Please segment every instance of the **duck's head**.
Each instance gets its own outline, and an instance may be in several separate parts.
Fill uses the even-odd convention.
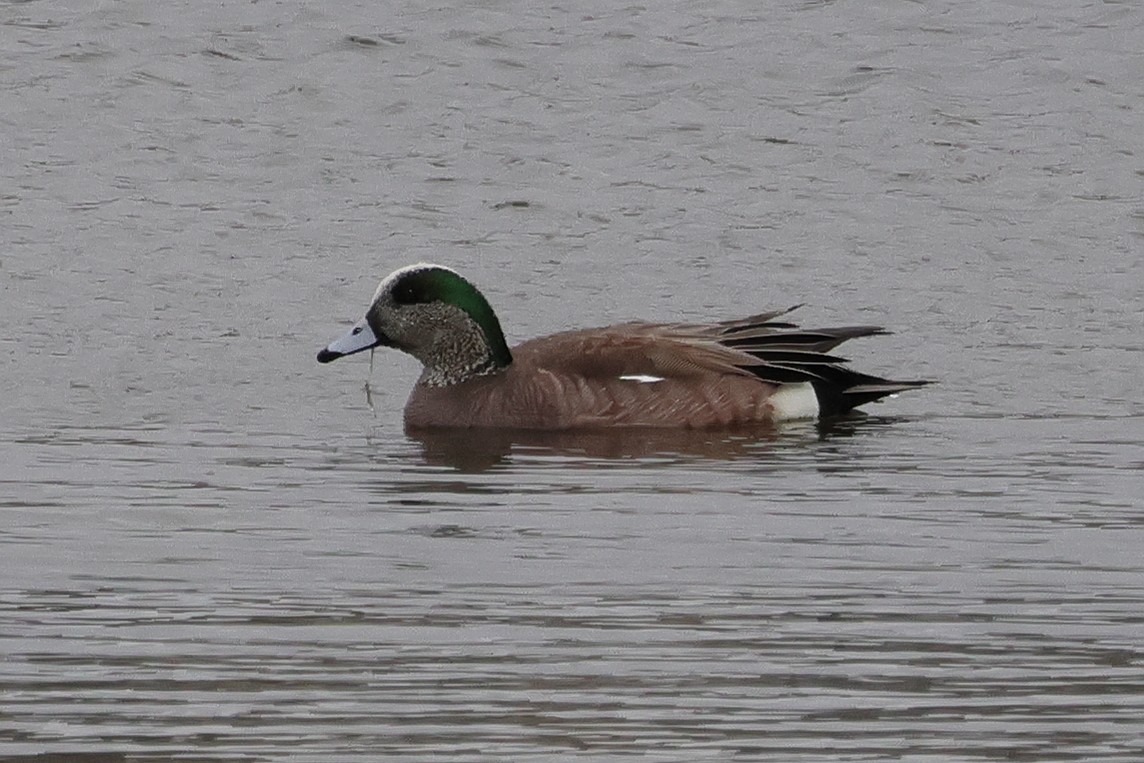
[[[508,366],[513,361],[495,312],[477,288],[452,269],[435,264],[421,263],[400,268],[382,280],[364,317],[350,331],[318,353],[317,360],[322,363],[379,346],[395,347],[417,358],[425,366],[422,382],[439,386],[454,384],[475,376],[493,373]]]

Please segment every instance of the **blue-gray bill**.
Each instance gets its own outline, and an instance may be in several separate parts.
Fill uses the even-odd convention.
[[[317,354],[317,362],[322,363],[328,363],[340,357],[357,353],[377,346],[383,343],[377,336],[364,319],[357,324],[343,336],[335,340]]]

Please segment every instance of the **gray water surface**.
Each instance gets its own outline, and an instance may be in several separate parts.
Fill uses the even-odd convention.
[[[1134,2],[777,3],[537,4],[0,2],[0,359],[0,760],[494,761],[639,760],[1140,761],[1144,756],[1144,408],[1140,393],[1144,218],[1144,10]],[[513,342],[550,331],[627,319],[708,320],[805,303],[795,316],[806,324],[882,323],[897,333],[843,347],[860,370],[941,383],[870,408],[868,418],[761,432],[405,436],[399,415],[417,364],[393,352],[317,366],[313,354],[358,317],[383,274],[418,259],[456,266],[486,291]]]

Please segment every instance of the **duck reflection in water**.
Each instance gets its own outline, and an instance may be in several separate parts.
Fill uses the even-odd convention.
[[[843,417],[721,430],[626,428],[578,431],[437,428],[405,430],[406,435],[419,445],[422,460],[428,465],[449,467],[462,472],[479,472],[511,464],[517,459],[542,458],[575,461],[639,461],[646,465],[655,462],[670,464],[685,462],[750,460],[756,462],[789,454],[805,459],[809,448],[830,447],[829,441],[861,436],[900,423],[902,418],[873,416],[855,412]]]

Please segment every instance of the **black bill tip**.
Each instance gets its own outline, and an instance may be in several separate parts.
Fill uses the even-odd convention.
[[[342,356],[344,353],[333,351],[327,348],[324,348],[317,353],[317,361],[324,364],[332,361]]]

